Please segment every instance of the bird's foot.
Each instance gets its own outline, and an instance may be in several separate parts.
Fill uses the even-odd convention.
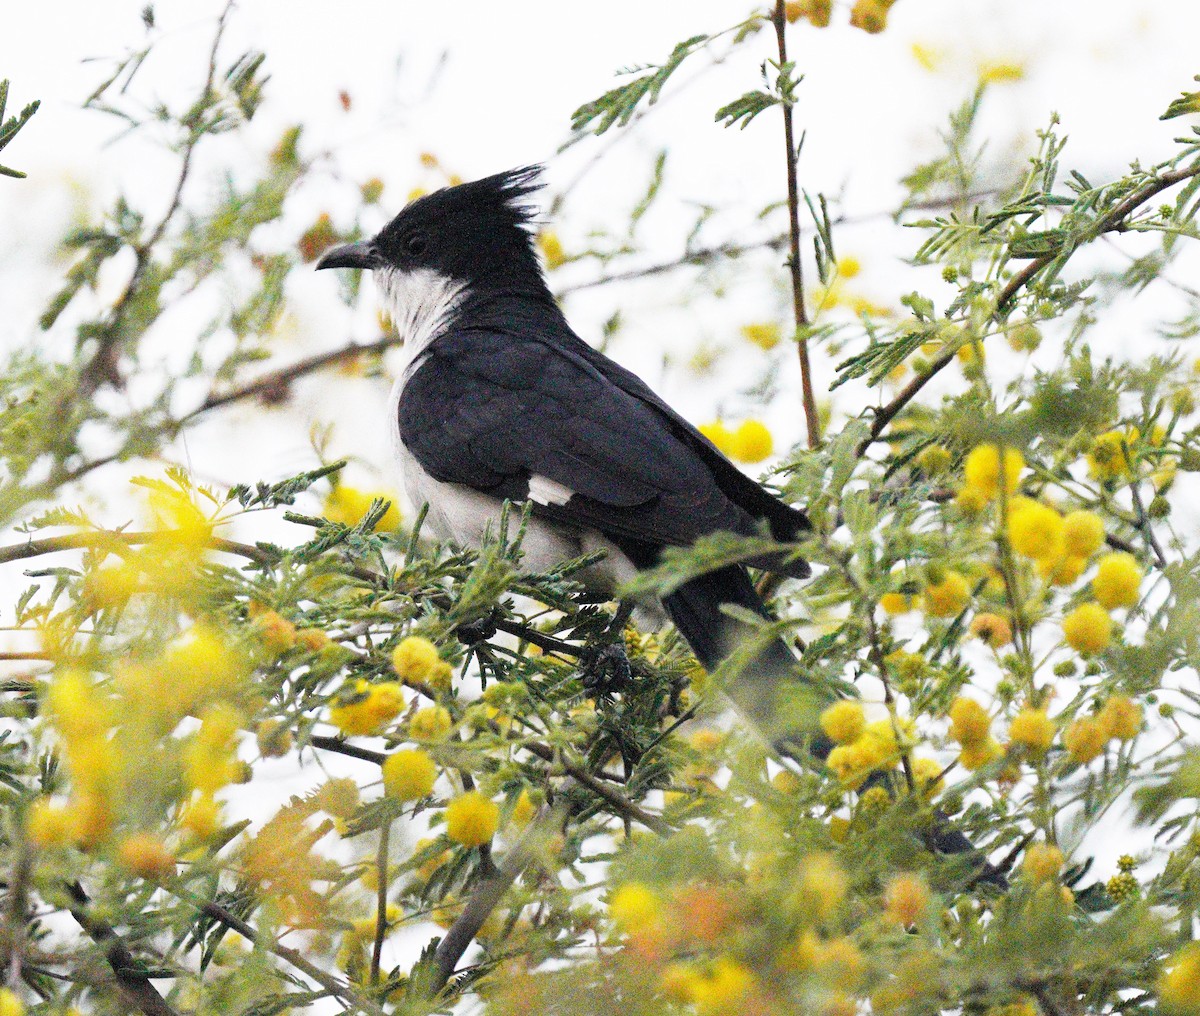
[[[495,611],[484,617],[458,626],[455,630],[455,634],[459,641],[469,646],[484,642],[493,637],[497,632],[495,620]]]
[[[622,691],[630,685],[633,673],[623,642],[611,642],[597,646],[587,647],[580,658],[580,668],[585,691],[590,695],[600,697],[606,696]]]

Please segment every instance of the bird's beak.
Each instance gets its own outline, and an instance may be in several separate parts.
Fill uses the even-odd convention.
[[[367,240],[335,247],[327,251],[314,266],[316,270],[335,268],[345,268],[374,269],[378,263],[378,254],[373,244]]]

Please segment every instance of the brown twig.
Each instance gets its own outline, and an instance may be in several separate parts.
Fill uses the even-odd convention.
[[[78,883],[68,883],[66,889],[74,904],[69,910],[75,920],[93,941],[104,949],[104,956],[115,977],[119,991],[128,1004],[146,1016],[177,1016],[176,1011],[166,1002],[143,972],[138,961],[123,943],[111,925],[89,913],[90,898]]]
[[[378,1016],[386,1016],[382,1007],[363,995],[348,984],[329,974],[306,959],[300,952],[277,942],[261,940],[255,928],[220,905],[200,898],[179,884],[165,882],[163,887],[177,897],[219,923],[241,935],[249,941],[261,945],[317,983],[333,996],[363,1012]]]
[[[536,855],[539,847],[552,836],[552,829],[562,821],[564,812],[561,806],[552,807],[547,805],[540,810],[522,836],[509,850],[499,865],[492,867],[489,873],[476,884],[463,910],[450,927],[435,951],[432,977],[426,988],[429,997],[436,997],[452,977],[458,962],[485,922],[508,890]]]
[[[387,905],[389,848],[391,821],[384,822],[380,829],[380,840],[376,862],[377,866],[377,876],[376,925],[371,959],[369,983],[373,986],[379,984],[383,944],[387,931]]]
[[[795,330],[801,378],[803,407],[810,449],[817,447],[821,440],[820,423],[814,393],[807,335],[809,324],[805,302],[802,264],[800,254],[799,191],[797,168],[798,154],[794,136],[793,105],[786,95],[780,94],[786,152],[787,198],[789,221],[789,258],[787,264],[790,272]],[[784,0],[776,0],[772,20],[776,35],[779,64],[779,77],[781,93],[785,91],[783,82],[787,63],[785,5]]]
[[[1096,239],[1107,233],[1125,228],[1124,220],[1146,202],[1170,187],[1200,174],[1200,161],[1190,166],[1166,172],[1121,201],[1092,228],[1091,235],[1078,238],[1074,246]],[[869,436],[857,447],[860,456],[881,436],[884,429],[898,414],[957,354],[957,347],[946,347],[930,364],[926,371],[916,377],[885,406],[875,410]],[[994,313],[998,314],[1007,308],[1021,290],[1028,285],[1045,269],[1061,257],[1064,248],[1059,247],[1032,260],[1011,278],[998,295]]]

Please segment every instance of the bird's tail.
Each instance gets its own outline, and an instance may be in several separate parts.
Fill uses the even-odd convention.
[[[804,679],[796,656],[782,639],[773,637],[763,643],[763,632],[721,611],[722,605],[731,604],[754,613],[767,620],[773,619],[742,566],[727,566],[691,580],[663,599],[663,606],[701,664],[711,672],[732,656],[749,647],[749,659],[724,690],[735,706],[785,755],[794,755],[800,749],[823,761],[834,746],[819,728],[819,713],[833,701],[833,695]],[[945,854],[974,854],[978,867],[973,880],[1003,888],[1007,884],[1005,878],[940,811],[935,811],[928,846]],[[885,773],[873,773],[867,784],[887,785]]]
[[[784,641],[776,636],[764,640],[763,632],[722,612],[722,605],[734,605],[768,620],[774,620],[743,567],[731,565],[700,575],[663,598],[663,606],[701,664],[711,672],[739,650],[750,652],[740,672],[724,689],[739,711],[748,716],[769,740],[804,737],[822,741],[817,724],[819,713],[833,698],[800,677],[796,656]],[[810,740],[809,751],[822,757],[827,753]]]

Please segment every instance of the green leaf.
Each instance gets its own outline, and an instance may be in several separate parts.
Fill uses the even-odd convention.
[[[760,90],[756,90],[745,93],[737,99],[717,110],[714,119],[728,128],[740,124],[740,129],[745,129],[755,117],[765,110],[777,105],[781,102],[779,97]]]

